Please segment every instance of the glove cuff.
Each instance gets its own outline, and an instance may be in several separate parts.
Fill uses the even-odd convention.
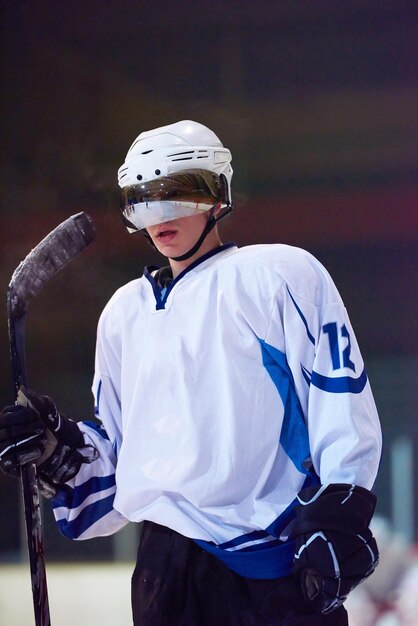
[[[311,487],[303,490],[297,495],[298,503],[294,508],[296,518],[292,530],[292,536],[310,532],[331,530],[352,535],[363,532],[370,524],[376,505],[376,496],[370,491],[362,487],[343,483]]]
[[[71,480],[78,472],[83,463],[89,464],[98,458],[99,454],[96,448],[91,445],[85,445],[81,432],[79,430],[82,439],[82,443],[79,449],[58,443],[53,453],[43,464],[38,467],[38,481],[41,492],[46,498],[50,498],[54,497],[61,486]]]

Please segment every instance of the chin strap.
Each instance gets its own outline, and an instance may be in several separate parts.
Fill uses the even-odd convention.
[[[214,215],[216,205],[211,208],[208,220],[199,238],[191,249],[182,255],[175,257],[168,257],[175,261],[182,261],[187,259],[193,256],[198,250],[202,244],[204,240],[208,234],[216,225],[218,221]]]
[[[193,246],[192,248],[182,255],[175,257],[167,257],[170,259],[176,261],[181,261],[186,260],[194,255],[198,250],[201,246],[206,237],[212,229],[216,226],[218,222],[231,212],[233,206],[229,205],[228,210],[222,214],[219,218],[215,217],[214,213],[217,205],[214,205],[210,210],[208,220],[199,238]],[[144,229],[143,234],[145,236],[152,247],[156,248],[147,232]]]

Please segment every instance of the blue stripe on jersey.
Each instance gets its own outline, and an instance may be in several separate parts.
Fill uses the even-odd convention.
[[[237,537],[227,542],[221,544],[220,543],[218,547],[225,550],[253,541],[267,537],[270,534],[263,530],[255,531],[250,533]]]
[[[96,404],[94,408],[94,414],[97,418],[99,415],[99,406],[101,391],[102,386],[102,382],[100,379],[98,386],[96,397]]]
[[[254,541],[260,540],[268,537],[272,538],[273,537],[279,538],[282,532],[288,525],[293,517],[293,508],[297,503],[297,499],[295,498],[280,516],[264,530],[257,530],[237,537],[227,542],[218,545],[219,548],[225,550],[229,550],[248,543]],[[319,485],[320,481],[318,477],[312,469],[306,477],[301,489],[314,485]],[[241,550],[254,550],[259,549],[260,545],[265,546],[265,542],[244,548]]]
[[[109,440],[110,440],[108,435],[105,429],[101,423],[94,422],[90,420],[85,421],[81,422],[86,425],[92,429],[104,439]]]
[[[279,537],[294,518],[294,508],[298,502],[296,497],[276,520],[275,520],[267,527],[266,532],[270,535],[277,537]],[[311,468],[301,488],[301,490],[311,486],[320,486],[320,480],[313,468]]]
[[[315,344],[315,339],[311,332],[310,332],[307,321],[301,310],[294,299],[290,291],[288,286],[286,286],[290,297],[298,313],[301,318],[303,323],[305,326],[307,334],[309,339],[314,346]]]
[[[55,509],[63,506],[69,509],[74,509],[81,505],[87,497],[95,493],[99,493],[113,487],[116,483],[114,474],[103,477],[93,477],[76,487],[72,488],[65,484],[58,492],[52,501],[53,508]]]
[[[302,374],[309,387],[311,383],[311,374],[301,363],[301,368]]]
[[[365,369],[358,378],[353,378],[349,376],[345,377],[327,377],[314,372],[310,373],[302,364],[301,367],[302,373],[308,385],[312,384],[321,390],[332,393],[344,393],[349,392],[357,394],[362,392],[367,382],[368,378]]]
[[[58,527],[62,534],[71,539],[76,539],[97,521],[109,513],[113,510],[114,493],[106,498],[93,503],[84,508],[74,520],[68,521],[65,519],[57,520]]]
[[[279,539],[271,539],[270,541],[266,542],[261,542],[250,546],[244,547],[240,550],[238,550],[242,553],[254,552],[261,551],[268,549],[270,549],[274,546],[280,545],[284,545],[283,541]]]
[[[278,544],[278,546],[276,541],[272,542],[276,545],[266,544],[262,544],[262,548],[250,551],[239,550],[233,551],[222,550],[217,546],[209,542],[201,540],[194,540],[196,544],[206,551],[212,554],[226,564],[229,568],[242,576],[257,579],[270,579],[290,575],[294,556],[295,542],[293,541]]]
[[[281,445],[296,467],[302,474],[307,474],[307,469],[304,463],[310,455],[308,431],[298,397],[296,393],[293,377],[289,367],[284,353],[260,339],[262,354],[263,365],[267,370],[281,398],[284,408],[284,415],[280,438]]]
[[[347,392],[357,394],[362,392],[368,380],[365,368],[362,373],[358,378],[353,378],[349,376],[343,377],[333,378],[318,374],[317,372],[313,371],[311,377],[311,384],[324,391],[332,393],[345,393]]]

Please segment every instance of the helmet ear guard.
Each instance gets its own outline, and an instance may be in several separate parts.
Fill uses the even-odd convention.
[[[225,174],[221,173],[219,178],[220,178],[221,193],[222,199],[222,203],[229,207],[230,206],[232,206],[231,198],[230,198],[228,182],[226,178]]]

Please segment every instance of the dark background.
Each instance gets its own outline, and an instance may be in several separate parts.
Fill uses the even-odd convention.
[[[140,235],[127,235],[118,213],[119,201],[116,174],[133,139],[144,130],[183,119],[194,119],[211,127],[233,153],[235,214],[222,227],[223,238],[244,245],[261,242],[282,242],[306,248],[315,254],[331,272],[345,301],[363,353],[382,420],[385,442],[381,473],[376,485],[380,513],[394,520],[392,445],[405,435],[416,453],[418,446],[417,408],[418,334],[418,188],[417,175],[418,35],[416,2],[403,0],[301,1],[188,1],[164,2],[76,0],[2,1],[2,146],[0,176],[0,284],[5,306],[0,308],[0,405],[13,401],[8,350],[5,298],[8,281],[16,265],[48,232],[69,215],[85,210],[96,220],[97,242],[52,282],[31,306],[28,322],[29,381],[34,390],[52,395],[68,414],[81,418],[92,414],[91,384],[96,325],[101,309],[117,287],[140,274],[145,263],[162,262]],[[12,560],[19,557],[19,490],[16,481],[0,475],[0,559]],[[113,551],[111,538],[76,544],[60,538],[49,511],[45,510],[47,555],[51,559],[109,558]],[[416,483],[414,534],[418,537],[418,489]]]

